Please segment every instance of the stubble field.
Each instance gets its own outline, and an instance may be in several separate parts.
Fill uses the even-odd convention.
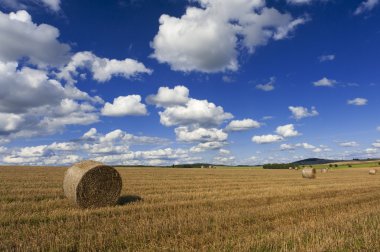
[[[65,168],[50,167],[0,167],[0,251],[97,251],[101,250],[114,251],[211,251],[380,251],[380,175],[370,176],[367,168],[340,169],[324,174],[318,172],[316,180],[301,179],[301,171],[249,169],[211,169],[117,168],[123,179],[122,196],[118,205],[114,207],[84,210],[76,208],[63,197],[62,182]]]

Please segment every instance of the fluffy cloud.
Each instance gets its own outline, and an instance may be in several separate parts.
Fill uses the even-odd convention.
[[[280,126],[276,128],[276,135],[271,134],[259,136],[253,136],[252,141],[258,144],[264,144],[277,142],[282,141],[286,138],[300,135],[301,134],[297,131],[296,131],[293,124],[290,124],[286,125]],[[283,145],[284,148],[288,147],[288,144],[287,146]]]
[[[183,106],[175,106],[166,108],[163,112],[159,112],[160,117],[160,121],[163,125],[168,126],[185,125],[196,125],[200,127],[211,127],[219,125],[226,120],[234,118],[231,113],[224,112],[223,108],[207,101],[208,100],[197,100],[192,98]]]
[[[188,160],[189,156],[187,151],[180,149],[165,148],[167,149],[163,149],[144,151],[128,152],[128,153],[112,155],[104,155],[94,158],[94,160],[110,164],[135,165],[139,165],[143,164],[148,165],[164,165],[164,164],[168,165],[172,164],[178,160]]]
[[[265,7],[264,1],[250,0],[229,1],[213,0],[197,0],[201,7],[188,7],[185,14],[181,18],[172,17],[168,15],[162,15],[159,20],[160,24],[159,30],[152,42],[151,46],[154,50],[152,57],[156,58],[160,63],[168,63],[173,70],[184,71],[216,72],[229,70],[235,72],[238,68],[238,44],[242,43],[247,50],[253,54],[256,47],[266,45],[270,39],[278,40],[286,38],[297,26],[306,22],[305,18],[293,19],[290,14],[283,14],[273,8],[269,8]]]
[[[280,150],[294,150],[295,148],[293,145],[289,144],[281,144],[280,146]]]
[[[159,88],[157,94],[148,96],[146,100],[148,103],[153,104],[165,110],[159,112],[161,124],[168,127],[173,126],[180,126],[175,129],[175,133],[178,141],[189,142],[198,142],[198,145],[191,148],[191,152],[203,152],[209,150],[219,149],[227,144],[226,141],[229,135],[220,129],[215,128],[225,121],[233,118],[232,114],[224,112],[223,108],[205,100],[198,100],[189,97],[189,90],[183,86],[177,86],[172,89],[165,87]]]
[[[371,145],[376,148],[380,148],[380,140],[378,140]]]
[[[294,146],[299,147],[301,147],[305,149],[314,149],[318,147],[315,147],[315,146],[308,143],[299,143]]]
[[[303,142],[305,143],[298,143],[293,145],[291,144],[283,144],[280,146],[280,150],[284,151],[287,150],[294,150],[297,148],[301,148],[316,153],[327,152],[332,150],[326,146],[323,145],[315,146],[311,144],[307,143]]]
[[[141,96],[139,95],[130,95],[128,96],[122,96],[115,98],[112,104],[107,102],[102,109],[101,112],[103,116],[109,116],[118,117],[130,115],[138,116],[141,115],[147,115],[147,110],[145,104],[141,104]]]
[[[117,130],[112,131],[104,135],[100,134],[97,133],[96,129],[92,128],[94,129],[91,129],[83,135],[81,139],[87,140],[91,140],[91,142],[97,141],[102,144],[107,143],[111,144],[115,146],[118,144],[121,144],[125,146],[132,145],[139,145],[144,144],[142,145],[149,144],[154,145],[159,144],[163,144],[167,142],[167,140],[165,139],[155,137],[137,136],[128,133],[119,129]]]
[[[0,146],[0,154],[6,153],[6,152],[8,149],[6,147]]]
[[[188,102],[189,98],[189,90],[187,87],[183,86],[175,86],[172,90],[168,87],[160,87],[156,95],[149,95],[146,99],[147,104],[151,104],[155,105],[159,107],[169,107],[177,105],[184,105]]]
[[[103,101],[98,97],[93,97],[71,85],[64,86],[56,80],[50,78],[48,71],[26,67],[20,67],[18,63],[14,62],[4,62],[0,61],[0,98],[0,113],[6,119],[2,120],[0,131],[15,138],[18,137],[28,137],[43,134],[52,134],[62,129],[67,125],[85,125],[98,121],[98,116],[96,112],[96,108],[89,103],[100,103]]]
[[[359,106],[363,106],[367,105],[368,101],[367,99],[363,98],[354,98],[356,99],[349,100],[348,99],[347,104],[352,105]]]
[[[270,135],[253,136],[252,141],[258,144],[265,144],[277,142],[284,140],[285,139],[281,136],[277,135],[273,135],[269,134]]]
[[[339,143],[340,146],[345,147],[357,147],[359,144],[358,143],[354,141],[349,141],[351,142],[345,142]]]
[[[52,26],[45,24],[38,25],[32,22],[32,19],[28,12],[22,10],[15,13],[13,12],[6,14],[0,11],[0,61],[16,61],[24,58],[28,59],[30,63],[36,64],[40,66],[45,66],[49,65],[56,66],[62,65],[68,59],[70,48],[67,44],[60,43],[57,39],[59,36],[59,30]]]
[[[365,0],[358,6],[354,13],[355,15],[359,15],[364,13],[367,12],[371,11],[373,9],[379,4],[379,0]]]
[[[198,145],[191,148],[190,151],[196,153],[202,152],[210,150],[217,150],[225,146],[227,144],[224,142],[207,142],[203,143],[199,143]]]
[[[156,150],[144,151],[131,151],[130,147],[136,145],[160,145],[164,144],[168,141],[162,138],[143,136],[135,136],[119,129],[105,134],[98,133],[96,129],[92,128],[79,139],[71,142],[54,142],[49,145],[30,146],[21,148],[15,148],[11,150],[5,148],[5,155],[2,161],[6,163],[14,164],[48,165],[52,164],[57,165],[71,164],[82,159],[93,159],[110,163],[125,164],[130,164],[129,162],[137,164],[143,163],[147,164],[147,160],[158,159],[165,159],[188,158],[187,151],[179,149],[175,150],[169,148]]]
[[[378,151],[378,149],[374,148],[368,148],[363,151],[367,154],[376,154]]]
[[[143,73],[147,74],[151,74],[153,71],[147,68],[141,63],[135,60],[131,59],[120,60],[104,58],[100,58],[95,55],[91,52],[86,51],[84,52],[79,52],[72,56],[70,62],[63,68],[62,68],[60,73],[58,73],[58,77],[64,79],[70,83],[75,83],[74,77],[77,77],[79,74],[78,69],[87,69],[93,74],[93,79],[99,82],[105,82],[110,80],[114,76],[121,76],[125,78],[131,78]]]
[[[313,117],[319,115],[319,114],[315,107],[311,107],[311,109],[309,112],[308,108],[307,108],[300,106],[296,107],[292,106],[289,106],[289,109],[292,113],[292,115],[296,120],[308,117]]]
[[[198,128],[190,131],[188,127],[179,127],[175,129],[176,136],[178,141],[191,142],[223,142],[227,140],[228,136],[228,134],[219,129],[213,128],[208,129],[202,128]]]
[[[220,149],[219,152],[220,155],[228,155],[232,153],[228,150],[224,149]]]
[[[98,114],[95,107],[86,102],[80,102],[65,98],[57,105],[47,105],[31,109],[24,113],[19,114],[5,113],[1,113],[6,119],[1,123],[2,133],[6,135],[9,139],[38,136],[52,134],[62,130],[69,125],[86,125],[94,123],[98,121]]]
[[[329,79],[325,77],[313,83],[315,85],[313,86],[322,87],[332,87],[338,82],[335,80]]]
[[[250,119],[245,119],[241,120],[234,120],[229,123],[226,127],[225,130],[228,131],[244,131],[249,130],[254,128],[258,128],[262,125],[260,123],[254,120]]]
[[[332,55],[323,55],[319,57],[319,60],[320,62],[331,61],[335,60],[335,55],[331,54]]]
[[[93,97],[77,88],[74,84],[74,78],[78,76],[78,69],[87,67],[93,75],[94,79],[101,81],[105,81],[116,75],[121,75],[126,78],[134,76],[139,73],[148,73],[152,72],[139,62],[128,59],[121,61],[97,57],[93,54],[88,52],[76,53],[69,62],[70,47],[58,42],[59,31],[54,27],[44,24],[38,25],[33,23],[30,15],[25,10],[7,14],[0,12],[0,114],[1,118],[0,127],[0,134],[8,141],[16,138],[29,137],[51,134],[64,130],[67,125],[88,125],[99,121],[99,107],[104,101],[98,96]],[[145,105],[141,104],[141,96],[129,96],[115,99],[114,104],[107,103],[104,107],[103,111],[105,115],[139,114],[147,114]],[[58,76],[68,81],[65,85],[56,80]],[[56,4],[60,1],[46,1],[46,3]],[[55,73],[59,68],[61,72]]]
[[[218,157],[214,157],[214,162],[218,164],[229,165],[233,165],[235,161],[235,157],[233,156],[227,156],[229,157],[223,156],[216,156]]]
[[[264,84],[260,84],[256,85],[256,89],[258,89],[264,91],[271,91],[275,89],[274,85],[275,81],[275,78],[273,77],[271,77],[269,82]]]
[[[65,95],[65,89],[56,81],[49,78],[47,72],[26,67],[19,69],[18,63],[14,62],[9,62],[5,63],[0,61],[0,97],[2,97],[0,101],[0,112],[17,113],[24,112],[28,109],[45,105],[51,105],[58,104]]]
[[[33,127],[29,129],[28,128],[24,129],[24,132],[20,132],[20,136],[31,136],[49,134],[53,134],[58,131],[63,130],[65,126],[72,125],[89,125],[99,121],[99,117],[96,108],[86,102],[80,103],[76,101],[69,99],[63,99],[59,106],[53,107],[43,107],[30,112],[33,115],[42,117],[38,123]],[[34,118],[29,118],[30,122]]]
[[[22,124],[24,120],[21,116],[15,114],[7,113],[0,113],[0,135],[8,133],[10,133],[17,130],[20,126],[21,122]]]
[[[287,124],[289,125],[285,125],[277,127],[276,132],[279,135],[283,137],[294,137],[299,135],[301,134],[297,131],[295,129],[293,124]]]

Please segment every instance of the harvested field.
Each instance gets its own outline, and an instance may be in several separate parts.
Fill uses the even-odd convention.
[[[118,206],[83,210],[72,205],[63,195],[62,184],[65,169],[48,167],[0,167],[0,251],[45,251],[49,250],[92,251],[106,250],[115,251],[125,250],[134,251],[139,250],[216,251],[380,251],[380,176],[370,176],[367,169],[340,169],[324,174],[319,174],[315,180],[302,179],[301,171],[249,169],[168,169],[118,168],[123,180],[122,196]]]

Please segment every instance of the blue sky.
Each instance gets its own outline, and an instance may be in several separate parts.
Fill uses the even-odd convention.
[[[0,0],[0,164],[56,165],[69,164],[84,159],[93,159],[111,164],[131,164],[167,165],[180,163],[207,162],[226,164],[259,164],[271,162],[288,162],[311,157],[339,159],[380,157],[379,85],[380,47],[380,0],[341,1],[337,0],[280,0],[274,1],[252,0],[195,0],[191,1],[161,0],[76,1],[70,0]]]

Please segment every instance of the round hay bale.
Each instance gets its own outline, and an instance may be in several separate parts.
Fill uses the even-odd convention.
[[[322,170],[321,168],[321,173],[327,173],[328,171],[328,169],[324,168]]]
[[[122,187],[122,181],[120,175],[117,170],[112,167],[105,165],[102,163],[94,161],[83,161],[73,165],[66,171],[63,183],[64,194],[68,199],[80,207],[84,208],[95,207],[102,207],[115,205],[119,198]]]
[[[316,178],[316,169],[314,168],[306,168],[302,170],[302,176],[303,178],[314,179]]]
[[[370,169],[369,172],[370,175],[376,175],[377,171],[376,169]]]

